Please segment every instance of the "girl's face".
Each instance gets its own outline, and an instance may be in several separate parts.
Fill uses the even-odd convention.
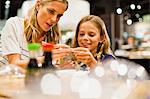
[[[82,23],[79,28],[78,39],[78,43],[80,47],[88,48],[91,52],[95,50],[93,49],[97,49],[98,44],[100,41],[100,31],[94,24],[89,21]]]
[[[49,2],[43,6],[42,5],[40,2],[38,2],[36,8],[38,12],[37,15],[38,26],[39,25],[41,29],[41,33],[42,31],[45,32],[46,32],[50,30],[51,28],[52,27],[59,21],[61,16],[62,16],[65,11],[67,6],[63,3],[61,2],[55,1],[51,1],[53,2]]]

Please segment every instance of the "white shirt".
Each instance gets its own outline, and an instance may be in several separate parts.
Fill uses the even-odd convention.
[[[28,59],[29,57],[29,52],[27,48],[27,43],[24,33],[24,19],[17,17],[12,17],[7,20],[5,25],[1,32],[2,32],[1,36],[2,44],[2,55],[5,56],[7,55],[16,53],[21,54],[21,59]]]

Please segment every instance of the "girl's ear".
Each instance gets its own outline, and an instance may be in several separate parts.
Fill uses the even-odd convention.
[[[105,41],[106,37],[103,33],[101,36],[100,34],[100,43],[104,43]]]
[[[104,43],[106,38],[106,37],[104,29],[101,29],[100,36],[100,43]]]
[[[96,53],[100,53],[99,52],[103,44],[103,42],[99,42],[98,44]]]

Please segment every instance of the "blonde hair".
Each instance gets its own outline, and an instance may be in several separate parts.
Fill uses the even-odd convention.
[[[99,17],[94,15],[90,15],[86,16],[80,20],[80,21],[77,26],[75,35],[73,43],[73,47],[79,47],[78,40],[78,36],[80,25],[85,22],[89,21],[95,25],[99,30],[100,32],[100,36],[101,40],[100,43],[102,44],[101,48],[98,53],[101,53],[112,54],[112,52],[110,48],[110,41],[106,28],[104,21]]]
[[[31,10],[30,14],[29,21],[25,20],[24,23],[24,32],[26,39],[28,43],[38,42],[39,38],[38,38],[40,34],[40,33],[38,29],[39,26],[37,20],[37,11],[35,5],[34,5]],[[57,43],[59,40],[60,35],[60,31],[58,25],[57,23],[56,25],[52,27],[53,28],[46,33],[48,35],[46,39],[48,40],[46,41],[51,41]],[[40,0],[43,5],[44,5],[48,2],[56,1],[60,2],[65,3],[67,7],[66,8],[67,11],[68,7],[68,1],[66,0]]]

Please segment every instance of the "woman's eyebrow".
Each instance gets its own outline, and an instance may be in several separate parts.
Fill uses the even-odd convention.
[[[63,14],[58,13],[55,9],[51,8],[48,8],[48,10],[52,10],[53,12],[59,14],[57,15],[63,16]]]

